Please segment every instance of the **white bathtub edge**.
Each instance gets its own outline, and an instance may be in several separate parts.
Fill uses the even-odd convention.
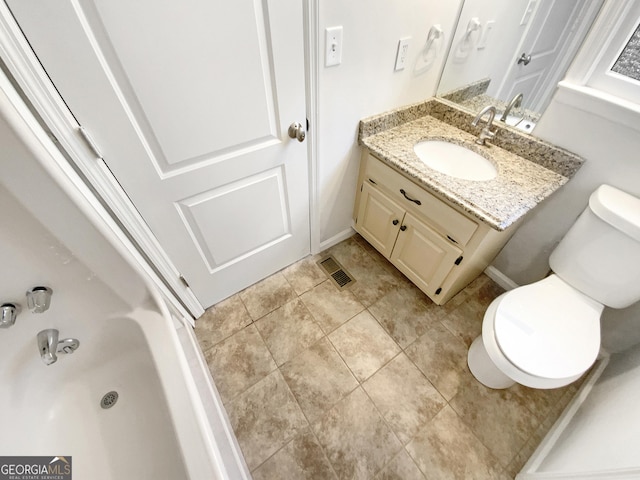
[[[220,397],[218,393],[194,334],[191,326],[184,326],[177,332],[185,357],[191,360],[188,367],[194,387],[197,391],[199,401],[201,408],[201,416],[204,422],[208,423],[220,464],[224,466],[224,477],[233,480],[238,479],[251,480],[251,476]]]
[[[218,478],[222,480],[250,480],[251,476],[219,395],[216,388],[203,355],[200,349],[191,326],[184,320],[171,314],[167,305],[163,300],[160,293],[148,284],[149,290],[165,321],[167,327],[171,332],[171,339],[174,344],[178,362],[183,375],[192,405],[211,463],[215,468]]]

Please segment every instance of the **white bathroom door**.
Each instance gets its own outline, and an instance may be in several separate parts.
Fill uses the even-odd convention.
[[[171,1],[145,0],[6,0],[47,73],[75,117],[92,136],[108,166],[205,308],[305,256],[310,250],[308,161],[306,144],[288,136],[288,126],[296,121],[306,126],[302,2],[298,0],[193,0]]]
[[[547,95],[550,82],[558,83],[552,73],[559,68],[563,69],[561,76],[568,65],[562,65],[561,61],[566,50],[571,44],[571,40],[588,0],[538,0],[541,2],[534,17],[530,20],[532,23],[520,47],[513,55],[513,63],[505,78],[502,89],[498,93],[498,98],[508,101],[519,93],[524,93],[524,106],[535,111],[542,111]],[[516,63],[522,53],[530,57],[530,62],[526,66],[524,62]]]

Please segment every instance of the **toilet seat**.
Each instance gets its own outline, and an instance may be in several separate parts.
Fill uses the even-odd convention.
[[[604,306],[576,290],[564,282],[557,275],[553,274],[544,280],[512,290],[497,299],[492,328],[494,337],[498,347],[506,359],[516,368],[525,374],[544,379],[556,380],[572,378],[581,375],[592,365],[596,358],[600,347],[600,316]]]

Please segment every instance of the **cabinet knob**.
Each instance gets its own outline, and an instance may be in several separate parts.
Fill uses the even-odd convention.
[[[399,222],[400,221],[396,219],[392,221],[393,225],[397,225]]]
[[[401,231],[405,231],[407,228],[407,226],[406,225],[402,225],[400,228]]]

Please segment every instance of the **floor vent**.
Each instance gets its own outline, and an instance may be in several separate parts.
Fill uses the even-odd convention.
[[[331,256],[327,256],[317,262],[320,267],[328,273],[330,277],[338,287],[338,288],[343,289],[348,287],[355,283],[355,279]]]

